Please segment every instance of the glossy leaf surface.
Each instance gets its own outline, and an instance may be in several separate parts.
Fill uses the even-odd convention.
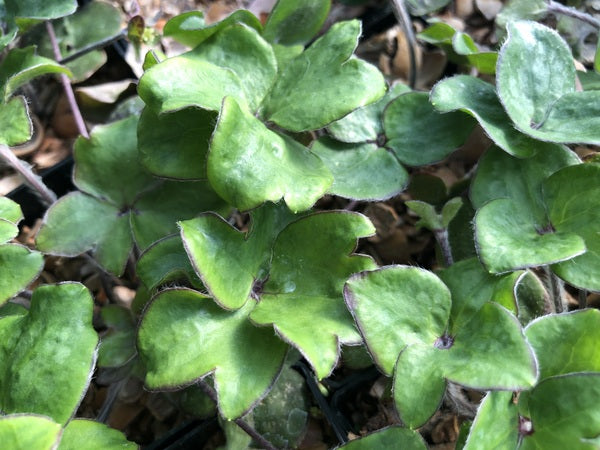
[[[49,416],[63,425],[70,419],[81,400],[90,380],[95,360],[95,350],[99,339],[91,324],[93,301],[84,285],[76,283],[67,283],[58,285],[46,285],[38,288],[34,291],[29,312],[26,316],[10,316],[0,319],[0,375],[0,408],[5,412],[30,412]]]
[[[248,315],[255,304],[252,300],[235,312],[224,311],[209,298],[197,292],[183,289],[162,291],[146,309],[138,331],[138,348],[147,368],[146,385],[151,389],[173,388],[191,384],[213,372],[219,400],[219,409],[224,418],[233,419],[241,416],[253,406],[266,392],[272,384],[279,371],[284,358],[287,346],[268,329],[255,327],[248,320]]]
[[[58,450],[93,450],[101,448],[108,450],[113,450],[121,449],[126,450],[139,448],[136,444],[127,440],[122,432],[95,421],[82,419],[77,419],[70,422],[64,429]]]
[[[33,449],[46,450],[50,450],[55,448],[61,434],[61,426],[44,416],[28,414],[13,414],[0,417],[0,442],[7,448],[18,450],[28,450]]]
[[[557,147],[554,144],[538,141],[515,129],[496,94],[494,86],[480,79],[464,75],[459,75],[441,81],[434,86],[431,93],[431,102],[436,109],[441,112],[448,112],[458,110],[464,111],[476,118],[486,133],[494,142],[498,146],[511,155],[521,158],[528,158],[539,151],[544,152],[551,151],[550,147]]]
[[[275,205],[268,203],[251,212],[252,226],[247,234],[238,231],[221,218],[212,214],[207,214],[197,218],[180,223],[183,244],[195,269],[209,291],[220,305],[227,309],[238,309],[247,301],[255,284],[263,282],[268,275],[272,247],[278,234],[294,217],[284,205]]]
[[[357,108],[374,102],[385,94],[385,82],[380,72],[373,66],[352,56],[357,44],[361,29],[359,21],[350,21],[334,24],[327,33],[318,39],[305,51],[282,68],[274,85],[262,106],[262,117],[267,121],[273,122],[285,129],[296,132],[320,128],[342,117]]]
[[[555,31],[534,22],[521,21],[507,24],[508,38],[502,47],[498,63],[497,84],[499,96],[508,114],[519,130],[538,139],[556,142],[577,142],[600,143],[600,91],[575,92],[575,70],[570,49],[567,44]]]
[[[408,183],[408,174],[406,170],[392,154],[386,149],[370,143],[356,144],[341,143],[327,137],[322,137],[313,144],[311,149],[323,162],[329,169],[333,175],[333,185],[328,189],[328,193],[356,200],[383,200],[394,196],[403,191]],[[376,178],[372,174],[377,174]]]
[[[469,117],[463,114],[455,112],[441,114],[434,109],[430,102],[427,94],[414,92],[402,95],[392,101],[386,109],[384,115],[384,126],[387,139],[386,146],[391,149],[402,163],[413,166],[425,165],[440,161],[450,154],[466,140],[474,125],[474,121]]]
[[[218,123],[212,138],[207,164],[208,168],[208,178],[217,193],[231,204],[244,211],[257,207],[266,201],[278,202],[282,197],[293,212],[309,209],[326,191],[332,183],[333,177],[320,159],[303,146],[286,135],[271,131],[248,111],[231,97],[225,97]]]
[[[374,227],[366,217],[356,213],[337,212],[311,214],[288,225],[279,235],[274,246],[268,281],[264,286],[260,301],[249,317],[253,322],[265,325],[273,325],[279,336],[296,347],[310,363],[319,379],[326,377],[331,373],[338,359],[341,343],[352,344],[360,342],[360,337],[355,328],[351,317],[344,305],[342,291],[344,283],[350,274],[363,270],[374,268],[375,264],[370,257],[352,254],[356,247],[358,238],[369,236],[375,232]]]
[[[309,42],[320,29],[327,18],[331,4],[331,0],[310,0],[299,3],[293,0],[279,0],[269,15],[268,19],[264,27],[263,36],[267,41],[288,46],[299,45],[303,45]]]
[[[464,450],[482,450],[486,448],[494,448],[498,450],[513,450],[517,448],[517,444],[519,437],[519,420],[517,410],[517,406],[513,400],[513,392],[493,391],[487,394],[478,408],[477,415],[472,425]]]

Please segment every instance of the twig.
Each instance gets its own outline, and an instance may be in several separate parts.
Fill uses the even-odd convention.
[[[251,437],[262,448],[266,450],[277,450],[277,448],[250,425],[241,418],[238,418],[233,421],[237,425]],[[198,385],[211,399],[216,404],[218,404],[218,398],[215,389],[211,386],[204,380],[199,380]]]
[[[587,290],[583,289],[580,289],[578,293],[578,305],[579,309],[583,309],[587,308]]]
[[[8,164],[22,176],[27,184],[37,191],[45,204],[49,205],[55,202],[57,198],[54,192],[51,191],[43,182],[41,178],[33,172],[28,164],[17,158],[10,148],[4,144],[0,144],[0,158],[4,160]]]
[[[66,74],[60,74],[61,81],[78,129],[80,135],[84,136],[86,138],[90,138],[80,110],[75,99],[74,93],[69,79]],[[53,50],[55,58],[59,62],[62,58],[52,23],[50,21],[46,21],[46,26]]]
[[[96,50],[101,49],[119,40],[127,35],[127,31],[128,30],[124,29],[117,34],[117,35],[110,37],[104,39],[93,43],[88,45],[65,57],[59,60],[59,64],[65,64],[74,60],[92,51]]]
[[[445,266],[447,267],[451,266],[454,262],[450,243],[447,229],[437,229],[433,230],[434,236],[440,247]]]
[[[416,77],[417,73],[415,49],[417,45],[416,38],[412,27],[412,23],[409,15],[406,9],[405,2],[404,0],[391,0],[392,8],[397,20],[403,29],[408,41],[409,57],[410,62],[409,85],[413,90],[416,84]]]
[[[554,14],[559,14],[571,17],[581,21],[587,23],[596,28],[600,30],[600,21],[591,15],[587,13],[583,12],[571,7],[569,7],[552,0],[547,3],[547,11]]]

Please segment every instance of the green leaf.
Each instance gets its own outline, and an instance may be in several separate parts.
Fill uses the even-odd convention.
[[[137,133],[140,162],[146,169],[155,175],[162,177],[184,180],[194,180],[206,178],[206,157],[210,137],[213,131],[217,115],[213,112],[194,108],[188,108],[172,113],[157,114],[149,108],[145,108],[140,116]]]
[[[547,222],[546,209],[542,192],[542,182],[553,173],[564,167],[580,163],[579,159],[575,153],[563,146],[556,145],[539,152],[535,156],[525,159],[517,159],[501,151],[496,147],[490,147],[479,161],[476,175],[472,183],[470,194],[474,207],[478,209],[491,200],[501,198],[510,198],[521,207],[520,215],[531,218],[537,227],[543,227]]]
[[[543,190],[547,205],[549,220],[557,231],[572,232],[583,238],[587,250],[584,254],[573,259],[553,266],[552,270],[560,277],[574,286],[596,291],[600,290],[600,244],[596,224],[600,221],[599,213],[598,196],[600,192],[600,166],[595,164],[580,164],[575,166],[564,168],[554,174],[544,182]],[[583,272],[580,267],[586,267]]]
[[[452,297],[452,306],[450,314],[450,331],[454,332],[469,322],[484,304],[489,301],[495,301],[516,313],[516,304],[514,296],[514,290],[523,272],[517,272],[501,276],[490,275],[476,257],[457,262],[437,274],[450,290]]]
[[[22,49],[14,48],[9,51],[0,64],[0,88],[2,92],[3,101],[6,102],[16,89],[38,76],[50,73],[61,73],[71,75],[69,70],[52,60],[35,54],[35,47],[31,46]]]
[[[93,450],[101,448],[106,450],[117,449],[137,449],[138,447],[135,443],[128,441],[122,432],[111,428],[101,423],[90,420],[82,419],[77,419],[71,421],[64,429],[58,450]]]
[[[74,0],[54,0],[50,2],[43,0],[5,0],[6,12],[13,18],[28,18],[44,20],[50,19],[54,19],[71,14],[77,9],[77,2]]]
[[[396,83],[388,89],[387,93],[379,100],[366,106],[357,109],[341,119],[330,124],[327,128],[328,132],[337,140],[348,143],[363,143],[369,141],[377,141],[378,137],[384,134],[383,123],[383,114],[386,107],[390,102],[399,96],[410,91],[409,87],[401,83]]]
[[[600,436],[600,411],[597,404],[600,399],[600,373],[592,374],[575,374],[548,378],[537,385],[531,392],[528,405],[534,432],[528,436],[524,436],[520,448],[526,450],[549,448],[581,450],[591,450],[597,448],[594,444],[585,441]]]
[[[554,263],[569,259],[582,254],[586,251],[585,241],[577,234],[566,231],[547,232],[543,227],[538,228],[528,217],[523,217],[521,208],[512,200],[503,198],[491,201],[478,211],[475,218],[475,235],[478,247],[478,255],[488,270],[494,273],[502,273],[517,269],[540,266]]]
[[[138,194],[152,186],[153,178],[138,162],[137,139],[136,135],[137,117],[133,116],[126,119],[106,125],[96,126],[88,139],[81,137],[77,139],[74,149],[75,168],[74,179],[76,186],[84,192],[100,199],[108,201],[118,207],[125,207],[133,204]]]
[[[267,41],[287,46],[307,44],[321,28],[327,17],[331,4],[331,0],[310,0],[299,3],[293,0],[279,0],[275,5],[270,13],[263,32],[263,36]]]
[[[135,203],[130,216],[131,228],[133,232],[137,246],[143,251],[154,242],[177,231],[176,223],[180,220],[190,219],[206,211],[213,211],[227,216],[231,209],[218,197],[206,181],[190,182],[165,181],[152,190],[141,194]]]
[[[600,311],[590,309],[557,315],[548,315],[535,320],[527,326],[525,333],[535,352],[539,366],[541,380],[552,376],[567,374],[573,372],[600,372],[600,350],[596,344],[600,338]]]
[[[264,282],[268,274],[268,267],[271,257],[271,249],[278,234],[294,217],[285,206],[268,203],[251,212],[252,224],[247,234],[238,231],[221,218],[213,214],[206,214],[194,219],[180,223],[182,239],[189,258],[206,287],[218,304],[227,309],[237,309],[244,305],[250,296],[256,283]]]
[[[275,79],[277,68],[275,57],[270,45],[261,38],[255,30],[244,25],[238,24],[223,29],[191,51],[179,56],[168,59],[150,68],[140,79],[138,90],[140,96],[148,106],[156,112],[176,111],[186,107],[193,106],[213,111],[219,111],[224,96],[233,96],[238,102],[255,110]]]
[[[98,367],[121,367],[136,356],[135,339],[135,324],[130,311],[116,305],[107,305],[102,308],[101,312],[102,318],[105,324],[109,329],[106,333],[102,335],[98,355]]]
[[[271,131],[231,97],[226,97],[211,141],[207,164],[208,178],[216,192],[227,201],[241,210],[248,210],[260,205],[266,201],[278,202],[282,197],[293,212],[309,209],[326,191],[333,181],[329,171],[318,158],[306,148],[288,136]]]
[[[467,441],[463,450],[481,450],[492,448],[499,450],[513,450],[518,447],[519,431],[519,422],[517,410],[517,406],[513,400],[513,392],[494,391],[488,393],[482,401],[477,412],[477,415],[471,427]]]
[[[549,295],[540,279],[531,271],[526,271],[524,275],[520,278],[516,287],[516,297],[518,308],[518,318],[522,325],[526,325],[534,319],[546,314],[547,304],[550,300]]]
[[[178,281],[185,280],[193,286],[200,289],[202,288],[202,282],[196,274],[185,251],[180,236],[176,235],[172,235],[157,241],[149,247],[141,254],[136,266],[136,274],[149,290],[152,290],[163,284],[173,281]]]
[[[425,450],[427,447],[422,437],[417,432],[397,426],[393,426],[384,428],[365,436],[351,441],[337,448],[341,450],[367,450],[379,448],[381,449],[386,448],[400,448],[408,450]]]
[[[8,302],[0,306],[0,318],[12,315],[26,315],[28,311],[25,307],[17,303]]]
[[[424,227],[432,231],[437,230],[442,230],[444,227],[441,217],[436,211],[434,206],[424,202],[416,200],[406,201],[406,206],[420,217],[420,219],[415,226]]]
[[[27,104],[24,97],[20,96],[8,100],[6,103],[0,103],[0,144],[4,144],[10,146],[18,145],[26,142],[31,138],[32,132],[32,125],[29,116]]]
[[[95,354],[98,338],[92,326],[93,301],[87,289],[79,283],[65,283],[58,285],[44,285],[34,291],[29,312],[26,316],[11,316],[0,319],[0,409],[7,413],[26,411],[49,416],[63,425],[72,417],[90,381],[95,361]]]
[[[403,266],[389,266],[370,272],[362,272],[351,277],[346,284],[344,291],[346,302],[365,340],[368,349],[380,369],[387,375],[391,375],[399,354],[407,345],[419,343],[433,345],[446,329],[451,307],[450,292],[440,279],[430,272],[420,268]]]
[[[511,155],[521,158],[527,158],[539,152],[543,153],[550,152],[558,145],[535,140],[515,129],[497,97],[494,86],[480,79],[464,75],[459,75],[439,81],[431,91],[431,102],[436,109],[441,112],[447,112],[461,110],[475,117],[486,133],[494,142],[498,146]]]
[[[8,415],[0,416],[0,440],[6,448],[13,450],[29,450],[33,449],[46,450],[50,450],[55,448],[61,434],[61,426],[46,417],[29,414],[14,414]]]
[[[436,350],[432,345],[414,344],[406,347],[400,354],[395,368],[393,393],[396,409],[403,423],[413,429],[423,425],[433,414],[441,404],[446,388],[446,381],[442,375],[441,368],[436,357]]]
[[[19,204],[6,197],[0,197],[0,244],[8,241],[17,236],[19,231],[17,224],[24,218]]]
[[[505,28],[508,22],[519,20],[537,20],[541,19],[547,14],[548,4],[545,0],[509,0],[498,14],[496,17],[496,25],[501,28]]]
[[[146,309],[138,330],[138,348],[147,368],[146,385],[151,389],[172,388],[191,384],[213,372],[218,396],[221,415],[228,420],[242,416],[263,396],[273,383],[283,362],[287,346],[273,335],[272,330],[254,327],[248,320],[248,315],[256,303],[250,301],[236,312],[229,312],[222,309],[209,298],[197,292],[183,289],[174,289],[161,292]]]
[[[456,197],[449,200],[443,207],[440,215],[442,223],[444,229],[447,229],[450,223],[456,216],[463,205],[463,201],[461,197]]]
[[[341,344],[360,344],[360,337],[343,302],[343,284],[350,274],[375,267],[373,260],[367,256],[353,254],[358,238],[374,235],[375,229],[367,218],[357,213],[342,212],[312,213],[289,224],[278,236],[274,246],[269,277],[258,304],[249,317],[253,322],[264,325],[273,325],[278,335],[298,349],[310,363],[319,379],[326,377],[332,372],[339,357]]]
[[[385,146],[391,149],[402,163],[413,166],[427,165],[442,160],[450,154],[465,141],[471,132],[475,122],[464,114],[453,112],[445,114],[441,114],[435,111],[428,98],[428,94],[416,92],[403,94],[391,102],[385,111],[383,120],[385,132],[387,139]]]
[[[122,274],[133,243],[129,221],[129,212],[124,213],[111,204],[79,192],[75,192],[67,195],[58,200],[46,213],[43,224],[36,237],[36,247],[43,252],[66,256],[76,256],[90,250],[101,266],[113,273]]]
[[[508,23],[508,38],[502,47],[498,64],[497,85],[499,96],[508,114],[519,130],[538,139],[556,142],[584,142],[594,144],[600,143],[600,135],[598,131],[600,124],[600,91],[575,92],[575,69],[569,47],[555,31],[534,22],[523,22]]]
[[[310,150],[317,155],[329,169],[333,175],[334,181],[328,192],[331,194],[358,200],[383,200],[393,197],[404,190],[408,182],[408,173],[398,161],[388,150],[371,143],[351,144],[341,143],[325,136],[314,142]],[[377,177],[372,176],[376,173]]]
[[[357,44],[361,29],[360,23],[355,20],[334,24],[326,34],[315,41],[311,46],[282,69],[273,87],[262,104],[262,115],[267,121],[275,123],[285,129],[297,132],[321,128],[360,107],[372,103],[385,94],[385,82],[381,73],[373,66],[352,56]]]
[[[0,277],[0,306],[7,300],[26,288],[39,274],[42,270],[44,265],[43,255],[38,252],[32,251],[25,247],[18,244],[6,244],[0,246],[0,269],[2,273],[2,277]]]
[[[199,11],[192,11],[181,14],[170,19],[165,25],[163,32],[165,36],[169,36],[182,43],[191,47],[196,47],[211,36],[221,30],[235,23],[242,23],[254,29],[260,33],[262,30],[262,26],[259,20],[251,13],[245,10],[236,10],[222,21],[206,26],[203,13]]]

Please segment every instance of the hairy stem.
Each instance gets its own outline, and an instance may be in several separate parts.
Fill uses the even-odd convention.
[[[241,418],[238,418],[233,421],[237,425],[244,431],[262,448],[266,450],[277,450],[277,448],[250,425]],[[199,387],[212,399],[215,404],[218,404],[218,398],[215,389],[203,380],[198,382]]]
[[[548,266],[544,267],[545,282],[546,288],[550,296],[553,303],[554,308],[554,312],[559,313],[567,311],[566,297],[565,296],[564,282],[554,274]]]
[[[398,22],[402,28],[408,42],[409,58],[410,63],[409,86],[414,89],[416,82],[417,71],[415,50],[417,43],[410,18],[405,5],[405,0],[391,0],[392,8]]]
[[[596,28],[600,30],[600,21],[591,15],[587,13],[583,12],[571,7],[569,7],[555,1],[550,0],[547,7],[547,11],[554,14],[558,14],[568,16],[589,24]]]
[[[0,158],[8,164],[24,178],[26,183],[36,191],[40,196],[44,203],[49,205],[55,202],[57,198],[55,194],[44,184],[41,178],[33,172],[28,164],[17,158],[9,147],[3,144],[0,144]]]
[[[433,230],[434,236],[440,247],[445,266],[447,267],[451,266],[454,262],[450,243],[447,229],[437,229]]]
[[[128,31],[125,29],[118,33],[118,34],[90,44],[82,48],[66,57],[63,58],[58,61],[61,64],[65,64],[72,61],[77,59],[82,56],[90,52],[95,50],[102,49],[126,36]]]
[[[89,135],[80,110],[75,99],[75,96],[68,76],[64,74],[60,74],[61,82],[63,87],[77,126],[79,134],[89,139]],[[46,21],[47,32],[49,36],[55,58],[58,62],[62,58],[52,23],[50,21]]]

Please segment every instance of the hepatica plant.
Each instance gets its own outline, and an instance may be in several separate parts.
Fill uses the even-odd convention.
[[[317,37],[329,10],[329,1],[279,1],[264,26],[248,11],[238,11],[217,24],[206,25],[201,13],[191,11],[169,20],[163,31],[190,49],[168,59],[153,51],[146,56],[137,91],[145,106],[140,114],[94,128],[89,139],[79,137],[74,148],[76,190],[49,207],[36,238],[37,252],[12,242],[21,216],[18,206],[3,198],[0,204],[0,261],[3,273],[0,289],[0,381],[0,442],[11,438],[17,448],[64,446],[75,449],[92,432],[106,449],[128,444],[119,433],[96,423],[72,418],[96,365],[98,337],[91,325],[92,299],[82,285],[71,283],[36,288],[28,310],[9,301],[40,273],[43,253],[68,256],[90,253],[104,270],[123,276],[127,261],[141,283],[133,314],[112,304],[101,312],[112,331],[103,338],[99,366],[122,367],[134,360],[148,390],[176,390],[199,385],[211,395],[222,418],[243,425],[291,363],[302,357],[319,381],[329,377],[342,364],[340,356],[347,346],[364,346],[381,374],[390,378],[398,423],[339,448],[426,448],[418,430],[445,404],[466,418],[465,448],[597,448],[600,437],[600,361],[597,310],[566,311],[565,289],[600,292],[600,165],[582,161],[566,144],[600,144],[598,91],[578,91],[571,50],[555,31],[530,21],[508,22],[507,37],[498,52],[480,52],[468,36],[437,23],[420,37],[444,48],[456,62],[496,76],[495,83],[462,74],[438,82],[430,93],[413,91],[400,83],[389,86],[378,69],[353,55],[362,29],[357,20],[336,23]],[[418,200],[405,204],[435,236],[442,254],[438,272],[402,265],[378,266],[373,258],[356,252],[360,239],[376,234],[374,225],[358,211],[316,209],[325,194],[362,202],[389,199],[406,189],[412,168],[442,161],[466,140],[475,126],[480,126],[493,143],[480,160],[466,194],[457,189],[441,209]],[[454,262],[448,230],[464,204],[473,205],[475,216],[463,229],[474,237],[472,257]],[[0,115],[19,110],[28,127],[26,104],[11,93],[27,71],[7,57],[0,67],[5,88]],[[29,136],[22,122],[0,135],[7,146]],[[12,55],[13,60],[37,60],[30,48]],[[469,399],[474,390],[485,396],[479,407]],[[47,70],[68,71],[48,63]],[[36,428],[35,436],[19,430]]]

